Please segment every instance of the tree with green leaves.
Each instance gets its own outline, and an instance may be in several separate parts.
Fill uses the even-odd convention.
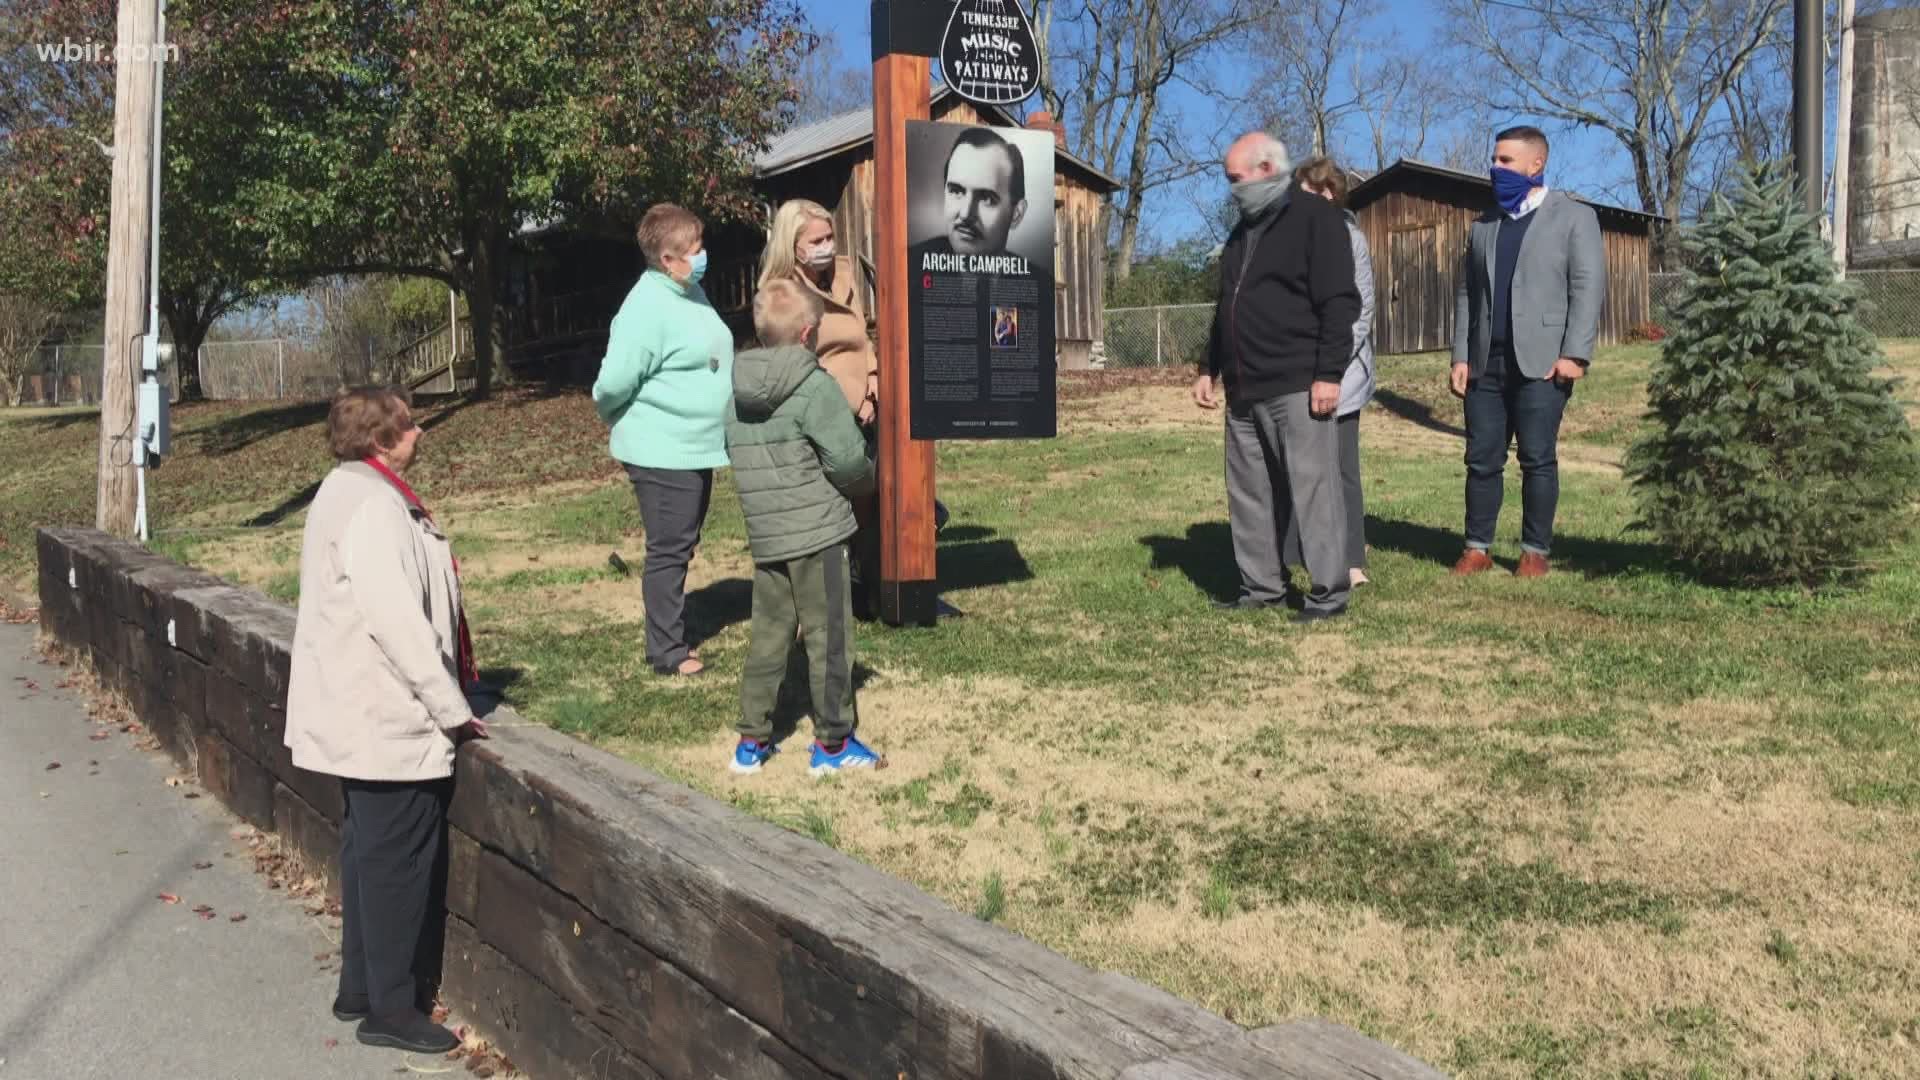
[[[50,60],[39,55],[41,45],[66,42],[112,42],[116,37],[115,4],[101,0],[0,0],[0,289],[33,297],[66,313],[103,305],[112,162],[114,65],[108,62]],[[236,136],[217,96],[235,88],[209,84],[206,65],[195,62],[199,40],[192,27],[174,27],[169,40],[187,45],[167,67],[162,177],[160,314],[172,335],[183,397],[199,397],[198,354],[212,324],[232,311],[295,287],[288,268],[271,263],[264,234],[244,219],[234,199],[245,181],[224,152]]]
[[[231,139],[224,153],[244,181],[236,196],[245,225],[261,229],[275,262],[299,266],[307,278],[356,273],[394,273],[440,279],[467,297],[477,358],[475,397],[485,397],[504,358],[496,318],[511,238],[520,228],[564,217],[582,228],[636,220],[647,203],[675,200],[717,217],[749,217],[755,209],[749,186],[754,156],[787,119],[796,96],[792,76],[812,39],[791,0],[331,0],[265,5],[229,0],[173,0],[172,11],[199,36],[205,60],[234,91],[216,97]]]
[[[1876,341],[1858,321],[1859,286],[1836,278],[1832,256],[1789,181],[1757,169],[1747,175],[1734,199],[1716,196],[1702,223],[1682,237],[1689,269],[1674,321],[1649,385],[1651,430],[1630,449],[1626,464],[1638,504],[1638,522],[1707,577],[1741,584],[1821,583],[1856,569],[1904,525],[1920,488],[1920,455],[1890,380],[1874,374],[1883,361]]]

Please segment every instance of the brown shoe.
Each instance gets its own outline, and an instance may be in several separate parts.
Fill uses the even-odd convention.
[[[1526,552],[1522,556],[1515,573],[1517,577],[1525,579],[1542,578],[1548,575],[1550,571],[1550,566],[1547,556],[1538,553]]]
[[[1494,562],[1486,550],[1469,548],[1452,567],[1452,575],[1457,576],[1468,576],[1481,573],[1493,568]]]

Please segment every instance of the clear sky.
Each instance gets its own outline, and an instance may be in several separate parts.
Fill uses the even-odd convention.
[[[1616,197],[1626,205],[1637,205],[1628,189],[1605,190],[1629,176],[1625,155],[1607,135],[1589,132],[1563,132],[1549,126],[1555,137],[1553,166],[1549,178],[1598,198]],[[870,65],[869,8],[865,0],[799,0],[817,30],[833,33],[845,66],[864,68]],[[1204,184],[1216,181],[1224,197],[1224,180],[1197,179],[1197,190],[1150,193],[1147,200],[1150,231],[1160,241],[1171,241],[1202,228],[1193,202],[1207,194]],[[1383,0],[1387,19],[1400,31],[1402,48],[1416,49],[1439,38],[1435,6],[1425,0]],[[1217,111],[1218,106],[1187,90],[1179,106],[1191,114],[1194,110]],[[1512,122],[1525,122],[1539,118],[1520,116]]]

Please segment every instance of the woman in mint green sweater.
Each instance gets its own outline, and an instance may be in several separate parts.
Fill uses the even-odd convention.
[[[733,335],[709,303],[699,283],[707,265],[702,222],[690,211],[672,204],[659,204],[648,210],[636,232],[649,268],[629,293],[612,324],[608,348],[592,391],[597,412],[611,426],[610,451],[625,467],[636,494],[647,544],[643,579],[647,659],[658,675],[697,675],[705,669],[685,638],[685,589],[687,568],[698,542],[710,501],[714,469],[727,464],[724,419],[732,391]]]

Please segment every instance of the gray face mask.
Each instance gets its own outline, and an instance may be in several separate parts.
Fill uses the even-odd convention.
[[[1232,196],[1243,218],[1250,221],[1261,219],[1278,206],[1282,204],[1290,186],[1289,180],[1282,174],[1263,179],[1244,181],[1230,185]]]

